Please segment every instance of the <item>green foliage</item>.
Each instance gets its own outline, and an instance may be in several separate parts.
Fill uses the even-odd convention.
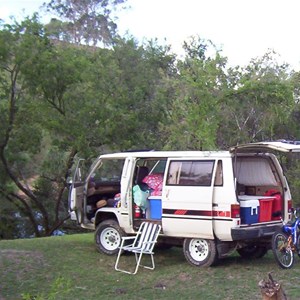
[[[121,141],[122,149],[127,149],[131,147],[146,148],[156,148],[161,146],[161,142],[159,134],[159,122],[165,118],[166,113],[165,100],[157,96],[159,87],[166,77],[174,73],[173,67],[174,59],[173,55],[168,54],[169,49],[164,47],[157,46],[154,41],[150,42],[145,48],[137,46],[133,40],[125,41],[121,40],[114,48],[114,54],[119,73],[113,95],[111,111],[114,116],[113,119],[117,130],[110,135],[110,140],[115,139]],[[130,131],[131,139],[124,139]]]
[[[48,294],[44,293],[38,293],[38,295],[32,295],[29,293],[22,294],[22,300],[53,300],[65,298],[70,294],[71,290],[71,281],[70,279],[66,279],[60,276],[59,277],[55,279],[51,286],[50,290]]]
[[[78,47],[63,43],[53,44],[36,19],[26,19],[23,23],[7,27],[0,33],[4,36],[9,35],[10,39],[3,39],[3,53],[11,53],[3,56],[4,66],[0,72],[7,81],[3,83],[1,107],[2,109],[3,127],[1,160],[3,168],[3,178],[8,177],[7,185],[0,191],[5,199],[20,206],[23,212],[32,223],[35,235],[49,235],[62,224],[67,217],[67,187],[66,180],[74,158],[77,153],[89,160],[105,149],[127,149],[133,147],[145,147],[161,143],[157,136],[159,120],[163,119],[164,103],[155,98],[157,87],[166,74],[171,74],[175,57],[167,54],[169,48],[159,47],[153,42],[144,47],[139,46],[132,40],[116,40],[112,50],[82,46]],[[11,195],[9,187],[12,182],[15,188]],[[21,188],[22,198],[17,194]],[[32,32],[38,33],[32,37]]]
[[[44,127],[44,116],[49,117],[51,108],[58,104],[65,84],[71,83],[67,76],[64,85],[56,84],[56,97],[52,97],[52,107],[47,106],[49,98],[41,98],[37,91],[41,85],[39,79],[47,81],[48,77],[42,71],[47,65],[43,59],[53,53],[53,49],[44,33],[42,25],[38,23],[36,15],[32,19],[26,19],[19,24],[7,26],[0,32],[0,38],[3,42],[2,47],[1,65],[0,73],[4,79],[0,109],[1,109],[2,121],[0,144],[0,160],[6,182],[0,190],[2,198],[15,205],[22,215],[26,217],[32,224],[33,230],[30,235],[51,234],[67,216],[66,211],[63,217],[59,215],[64,188],[62,177],[55,177],[56,174],[52,174],[52,184],[59,189],[58,196],[55,200],[53,199],[55,210],[52,218],[50,218],[47,208],[49,201],[43,201],[38,192],[36,192],[33,185],[42,166],[42,160],[35,160],[41,155],[45,133],[48,129]],[[51,132],[47,132],[51,139]],[[10,188],[14,184],[14,189]],[[61,175],[62,170],[58,171]]]
[[[178,63],[178,71],[180,75],[173,81],[171,82],[173,90],[173,101],[171,102],[168,117],[168,121],[162,125],[162,129],[166,138],[165,149],[198,150],[207,150],[216,149],[216,134],[219,126],[220,100],[224,83],[224,60],[214,46],[207,42],[200,39],[196,44],[194,39],[191,44],[185,46],[188,55],[184,61]],[[209,46],[213,47],[214,53],[213,57],[207,56],[206,52]]]
[[[289,165],[287,169],[286,175],[287,179],[290,184],[291,194],[292,194],[293,206],[296,207],[300,207],[300,175],[299,177],[300,171],[300,158],[298,154],[296,157],[290,158]]]
[[[289,123],[290,117],[295,107],[292,84],[287,74],[287,66],[278,65],[268,54],[262,60],[254,61],[244,70],[239,72],[233,69],[229,70],[229,88],[225,94],[222,104],[222,122],[223,126],[219,129],[219,142],[226,147],[241,143],[266,140],[275,140],[288,135],[286,129]]]
[[[17,219],[15,215],[14,207],[8,203],[5,203],[3,200],[3,204],[0,208],[0,240],[3,239],[10,239],[17,238],[18,236],[18,229]]]
[[[295,104],[294,108],[289,117],[289,119],[283,127],[284,127],[286,137],[292,140],[296,140],[299,139],[300,125],[300,74],[299,72],[295,72],[291,74],[291,80],[290,80],[292,87],[293,92],[293,96]],[[280,127],[276,129],[280,130]]]

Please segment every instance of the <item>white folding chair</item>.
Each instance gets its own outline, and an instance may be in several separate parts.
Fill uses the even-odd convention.
[[[115,270],[123,272],[129,274],[136,274],[140,265],[147,269],[154,270],[155,266],[154,259],[154,254],[153,249],[154,247],[161,229],[161,225],[149,222],[143,222],[140,227],[136,235],[131,237],[123,237],[115,265]],[[132,272],[128,271],[118,268],[119,263],[121,254],[124,251],[132,252],[135,254],[136,264],[135,270]],[[150,255],[151,257],[151,266],[147,266],[141,265],[141,261],[143,254]],[[125,242],[131,241],[129,240],[133,240],[132,244],[125,245]]]

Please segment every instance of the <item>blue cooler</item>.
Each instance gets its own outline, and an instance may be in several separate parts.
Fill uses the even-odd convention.
[[[159,196],[149,196],[148,199],[149,202],[150,216],[151,219],[155,219],[160,220],[162,216],[162,210],[161,197]]]
[[[240,208],[241,224],[247,224],[258,223],[259,217],[259,199],[247,200],[240,199]]]

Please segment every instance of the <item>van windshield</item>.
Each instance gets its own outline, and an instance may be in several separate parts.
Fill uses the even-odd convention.
[[[94,181],[99,182],[120,182],[123,167],[124,163],[124,159],[109,159],[107,160],[103,160],[101,165],[99,167],[94,173],[92,177]]]

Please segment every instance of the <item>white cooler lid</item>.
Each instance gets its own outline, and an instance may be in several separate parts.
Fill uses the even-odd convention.
[[[162,196],[151,196],[151,195],[146,199],[151,200],[161,200],[162,198]]]
[[[246,200],[240,199],[240,207],[248,207],[255,208],[260,206],[259,204],[259,200],[257,199],[250,200]]]

